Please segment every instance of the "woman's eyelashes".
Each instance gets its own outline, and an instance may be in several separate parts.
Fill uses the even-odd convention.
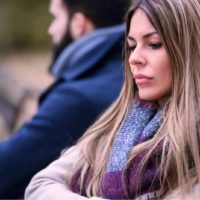
[[[133,46],[128,46],[129,51],[132,52],[135,50],[136,46],[137,45],[131,45]]]
[[[157,43],[152,43],[148,44],[149,47],[153,49],[158,49],[162,47],[162,43],[160,42],[155,42]]]
[[[148,48],[155,49],[160,49],[162,47],[162,43],[160,42],[151,42],[153,43],[149,43],[146,45]],[[136,49],[137,45],[128,45],[128,48],[130,52],[132,52]]]

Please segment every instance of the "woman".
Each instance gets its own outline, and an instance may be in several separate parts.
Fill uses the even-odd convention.
[[[200,194],[198,184],[200,180],[199,126],[200,92],[200,0],[142,0],[136,2],[129,10],[126,20],[126,70],[124,86],[118,99],[83,136],[76,145],[70,149],[55,162],[34,177],[26,192],[26,199],[94,199],[99,197],[107,199],[135,199],[177,198],[196,199]]]

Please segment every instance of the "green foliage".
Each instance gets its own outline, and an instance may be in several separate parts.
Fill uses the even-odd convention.
[[[44,48],[48,47],[49,42],[49,38],[47,32],[48,26],[50,22],[50,16],[48,12],[49,0],[14,0],[10,1],[6,0],[0,0],[0,51],[10,50],[27,49],[40,48]]]

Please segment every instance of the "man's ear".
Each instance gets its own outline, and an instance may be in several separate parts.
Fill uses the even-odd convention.
[[[80,12],[78,12],[74,14],[71,19],[70,26],[70,30],[71,34],[74,39],[77,39],[93,31],[94,30],[94,26],[92,22],[83,14]]]

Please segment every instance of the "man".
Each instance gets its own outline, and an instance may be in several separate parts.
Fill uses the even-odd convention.
[[[39,109],[31,121],[23,126],[15,135],[0,144],[0,198],[15,198],[22,197],[24,192],[25,188],[34,174],[46,166],[51,162],[58,157],[62,149],[73,144],[105,108],[109,106],[118,95],[122,85],[123,79],[123,71],[122,50],[124,33],[123,32],[123,26],[119,25],[123,20],[123,16],[129,0],[51,0],[50,12],[55,16],[55,20],[48,30],[56,47],[55,60],[51,68],[52,73],[57,77],[56,82],[41,96]],[[60,15],[62,12],[62,17],[56,14],[57,10]]]

